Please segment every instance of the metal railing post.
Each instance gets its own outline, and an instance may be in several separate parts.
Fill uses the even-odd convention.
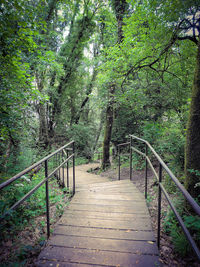
[[[63,189],[65,187],[64,174],[64,164],[62,167],[62,174],[63,178],[62,185]],[[64,160],[64,153],[62,149],[62,163]]]
[[[120,180],[120,167],[121,163],[120,156],[120,146],[118,146],[118,180]]]
[[[145,146],[145,156],[146,154],[145,163],[145,199],[147,199],[147,182],[148,168],[148,163],[147,159],[148,153],[148,148],[146,143]]]
[[[56,165],[55,165],[57,168],[58,164],[58,154],[54,155],[56,156]],[[56,173],[57,182],[59,182],[58,170]]]
[[[67,188],[69,188],[69,161],[67,161]],[[67,149],[67,159],[69,157],[69,153]]]
[[[48,175],[48,160],[46,160],[45,163],[45,178],[47,179],[46,182],[46,211],[47,227],[47,238],[49,238],[50,234],[50,223],[49,208],[49,190]]]
[[[75,193],[75,144],[73,141],[73,196]]]
[[[58,154],[58,163],[60,166],[61,162],[61,156],[59,152]],[[61,171],[59,167],[59,183],[61,186]]]
[[[159,164],[159,178],[158,193],[158,219],[157,217],[158,222],[157,235],[157,244],[159,249],[160,247],[160,232],[161,216],[161,200],[162,196],[161,193],[162,193],[161,189],[160,184],[162,181],[162,166],[163,165]]]
[[[130,180],[132,180],[132,136],[130,136]]]

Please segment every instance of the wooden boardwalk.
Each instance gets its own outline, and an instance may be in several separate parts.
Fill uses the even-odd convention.
[[[143,196],[129,180],[117,181],[111,182],[104,178],[87,173],[83,174],[77,172],[76,177],[80,182],[77,192],[70,203],[64,214],[56,226],[54,232],[50,238],[47,245],[39,256],[36,266],[50,266],[54,267],[75,266],[122,266],[126,267],[131,266],[140,266],[145,267],[156,266],[160,266],[157,247],[151,225],[149,213]],[[82,166],[82,171],[88,167]]]

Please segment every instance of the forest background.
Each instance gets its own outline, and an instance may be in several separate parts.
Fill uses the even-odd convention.
[[[181,180],[196,200],[200,194],[199,178],[200,174],[200,58],[200,8],[199,1],[191,0],[186,1],[172,0],[167,1],[151,0],[136,1],[130,0],[76,0],[72,1],[62,0],[10,1],[0,0],[0,59],[1,63],[0,76],[0,126],[1,138],[0,151],[1,155],[0,170],[2,181],[26,167],[50,151],[72,139],[76,141],[78,155],[91,160],[95,151],[103,151],[102,169],[110,166],[110,147],[116,148],[117,144],[125,142],[129,134],[137,135],[149,141]]]

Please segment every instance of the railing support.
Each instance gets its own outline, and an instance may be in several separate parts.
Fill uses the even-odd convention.
[[[61,171],[59,167],[59,183],[61,186]],[[60,155],[60,151],[58,154],[58,161],[60,166],[61,161],[60,158],[61,158]]]
[[[47,235],[48,238],[50,235],[50,215],[49,192],[49,179],[54,176],[56,175],[57,181],[61,185],[62,181],[59,178],[59,173],[61,172],[62,168],[65,164],[67,162],[73,157],[73,179],[74,183],[73,188],[73,193],[75,193],[75,152],[74,145],[75,147],[74,141],[71,141],[71,142],[58,149],[54,152],[45,157],[17,174],[3,183],[0,184],[0,191],[11,184],[19,179],[24,175],[41,165],[44,164],[44,174],[45,178],[41,181],[33,188],[27,193],[19,200],[15,203],[6,211],[1,216],[0,221],[4,219],[10,212],[14,210],[18,207],[32,195],[42,186],[45,184],[45,191],[46,213]],[[68,150],[72,151],[72,149],[74,154],[69,156],[65,160],[62,156],[65,148],[70,149]],[[50,170],[48,170],[49,165],[49,161],[51,158],[54,171]],[[69,146],[72,146],[73,144],[73,149],[69,148]],[[62,160],[62,162],[59,161]],[[61,175],[62,177],[62,172]]]
[[[62,179],[63,177],[62,181],[63,179],[62,184],[63,189],[65,187],[64,174],[64,164],[62,167]],[[62,162],[64,159],[64,153],[62,149]]]
[[[158,193],[158,219],[157,217],[158,222],[157,235],[157,244],[159,249],[160,247],[160,232],[161,216],[161,199],[162,197],[161,192],[161,188],[160,184],[162,181],[162,166],[163,165],[159,164],[159,178]]]
[[[67,160],[67,188],[69,188],[69,164]],[[69,157],[69,153],[67,149],[67,159]]]
[[[133,141],[132,143],[132,138],[130,135],[130,180],[132,180],[132,149]]]
[[[45,185],[46,183],[46,214],[47,230],[47,238],[49,238],[50,234],[50,223],[49,208],[49,190],[48,175],[48,160],[46,160],[45,163],[45,178],[47,179]]]
[[[59,174],[58,176],[59,172],[57,171],[56,173],[57,183],[59,183]],[[55,155],[56,159],[54,160],[56,160],[56,164],[54,165],[58,166],[58,154]]]
[[[73,141],[73,196],[75,193],[75,144]]]
[[[145,199],[147,199],[147,182],[148,168],[148,163],[147,159],[148,153],[148,148],[146,143],[145,146],[145,156],[146,154],[145,163]]]
[[[120,156],[120,146],[118,146],[118,180],[120,180],[120,167],[121,163]]]

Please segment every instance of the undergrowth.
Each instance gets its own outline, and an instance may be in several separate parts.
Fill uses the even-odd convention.
[[[192,248],[179,224],[179,223],[171,209],[170,209],[166,215],[164,222],[164,231],[171,236],[175,251],[181,256],[184,257],[188,255],[188,254],[192,252]],[[184,199],[183,197],[179,195],[174,193],[174,199],[173,203],[175,207],[182,219],[185,225],[186,226],[197,245],[198,247],[200,244],[200,220],[198,216],[193,214],[190,209],[188,209]]]
[[[0,217],[1,221],[0,228],[1,233],[0,238],[1,254],[0,259],[1,263],[0,266],[25,266],[30,258],[39,252],[46,239],[46,196],[45,183],[29,198],[15,210],[8,213],[4,218],[3,214],[15,203],[19,200],[40,182],[45,177],[39,172],[38,174],[33,175],[32,179],[22,179],[2,190],[0,197]],[[64,208],[69,202],[71,194],[68,189],[59,187],[59,186],[55,178],[49,180],[49,192],[50,214],[50,225],[54,224],[61,215],[63,214]],[[34,243],[30,241],[30,235],[34,239]],[[29,241],[26,240],[26,236],[28,236]]]

